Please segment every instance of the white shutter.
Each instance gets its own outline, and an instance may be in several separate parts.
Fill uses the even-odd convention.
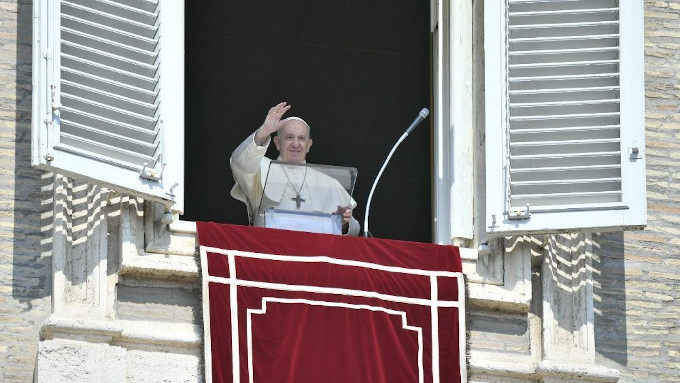
[[[643,19],[642,1],[590,0],[504,0],[485,3],[487,186],[487,232],[500,234],[509,233],[553,232],[563,230],[598,230],[615,229],[646,224],[644,157]]]
[[[164,202],[177,210],[183,210],[183,49],[184,39],[183,0],[42,0],[34,2],[34,46],[33,164],[42,168]]]

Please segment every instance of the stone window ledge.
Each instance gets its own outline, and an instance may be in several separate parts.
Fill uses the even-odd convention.
[[[167,322],[152,322],[117,320],[87,319],[76,319],[52,315],[43,326],[41,336],[43,340],[67,339],[97,343],[122,344],[134,343],[139,344],[171,347],[184,349],[188,348],[193,349],[201,347],[202,343],[202,331],[200,326],[187,324]]]
[[[497,377],[531,380],[536,380],[548,382],[570,382],[574,381],[583,382],[614,383],[620,379],[620,371],[598,365],[581,363],[568,363],[545,360],[538,362],[532,356],[517,357],[509,356],[498,353],[477,352],[472,354],[469,360],[470,366],[469,372],[474,380],[486,377]]]

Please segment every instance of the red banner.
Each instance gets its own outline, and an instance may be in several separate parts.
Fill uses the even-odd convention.
[[[464,282],[458,249],[454,247],[402,241],[348,237],[199,222],[198,227],[203,279],[203,307],[205,342],[206,382],[328,383],[363,382],[380,383],[411,382],[418,383],[465,382]]]

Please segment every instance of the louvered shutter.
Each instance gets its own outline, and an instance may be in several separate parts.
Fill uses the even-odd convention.
[[[644,159],[643,14],[643,1],[588,0],[503,0],[485,3],[487,187],[487,229],[488,233],[541,232],[581,229],[603,230],[645,225],[646,218]]]
[[[42,0],[34,2],[34,46],[33,163],[42,168],[164,202],[180,212],[183,207],[183,54],[183,0]]]

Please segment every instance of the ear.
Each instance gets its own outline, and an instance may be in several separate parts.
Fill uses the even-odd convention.
[[[273,141],[275,145],[276,149],[280,151],[280,144],[278,135],[275,135],[273,139]]]
[[[309,152],[309,150],[311,147],[313,143],[313,140],[310,138],[308,139],[307,152]]]

